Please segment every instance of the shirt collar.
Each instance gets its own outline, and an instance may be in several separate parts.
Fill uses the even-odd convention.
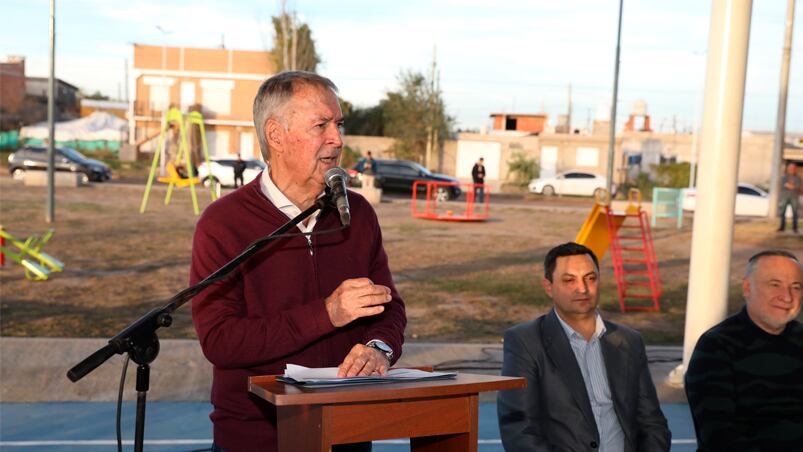
[[[595,326],[595,331],[591,338],[589,342],[599,338],[605,333],[607,329],[598,311],[596,311]],[[568,338],[577,337],[581,339],[585,340],[585,338],[562,319],[556,309],[555,313],[567,337]]]
[[[270,163],[266,161],[266,167],[263,171],[261,182],[261,189],[264,195],[280,210],[291,207],[299,208],[281,192],[272,180],[270,176]]]
[[[296,208],[300,213],[300,208],[287,198],[281,190],[275,185],[270,176],[270,163],[266,161],[266,167],[263,171],[260,184],[262,193],[279,209]],[[324,190],[316,197],[319,198],[325,195],[326,191]]]

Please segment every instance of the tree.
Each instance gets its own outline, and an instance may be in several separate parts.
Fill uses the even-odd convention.
[[[514,182],[516,185],[525,186],[533,179],[538,178],[540,171],[539,166],[534,158],[527,158],[523,152],[514,152],[508,162],[508,168],[509,174],[514,176]]]
[[[396,157],[424,162],[429,131],[431,130],[435,139],[434,148],[438,149],[447,137],[454,120],[447,115],[440,91],[435,88],[433,82],[420,73],[407,70],[401,73],[398,80],[400,85],[397,91],[388,92],[385,99],[380,104],[383,113],[384,135],[396,138],[396,143],[392,150]]]
[[[104,95],[98,90],[96,90],[93,94],[87,95],[84,96],[84,99],[93,100],[110,100],[109,96]]]
[[[272,17],[272,21],[274,29],[274,45],[272,53],[278,71],[293,70],[301,70],[315,72],[320,59],[315,49],[315,43],[311,35],[311,31],[307,24],[300,23],[295,14],[286,12],[283,1],[281,15]]]
[[[382,103],[371,107],[360,108],[356,108],[347,103],[348,107],[343,108],[345,135],[384,136],[384,115]]]

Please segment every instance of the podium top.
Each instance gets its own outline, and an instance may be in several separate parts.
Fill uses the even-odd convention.
[[[501,376],[458,373],[456,379],[397,383],[390,383],[327,387],[306,387],[287,384],[277,381],[274,375],[249,377],[249,391],[277,406],[304,405],[318,405],[357,402],[424,398],[471,394],[490,391],[522,388],[526,387],[526,379],[518,377],[505,377]]]

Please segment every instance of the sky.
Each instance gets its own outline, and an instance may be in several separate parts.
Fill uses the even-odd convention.
[[[332,79],[340,88],[340,96],[358,106],[372,106],[397,87],[400,72],[410,70],[430,73],[434,52],[446,107],[459,129],[479,129],[490,124],[489,115],[496,112],[547,113],[552,121],[567,112],[571,85],[572,124],[584,128],[596,117],[607,117],[612,99],[618,6],[617,0],[405,0],[288,0],[286,5],[310,26],[321,60],[318,72]],[[279,1],[157,0],[56,0],[56,76],[90,93],[99,91],[116,99],[124,85],[126,60],[130,64],[133,43],[193,47],[220,47],[248,50],[271,50],[273,33],[269,18],[280,10]],[[656,131],[690,131],[701,121],[711,4],[710,0],[624,0],[617,123],[621,127],[636,100],[644,100]],[[754,0],[752,14],[743,125],[747,130],[770,131],[775,129],[787,0]],[[25,55],[27,76],[48,76],[49,0],[1,0],[0,56]],[[787,132],[803,133],[803,14],[799,1],[794,25],[786,126]]]

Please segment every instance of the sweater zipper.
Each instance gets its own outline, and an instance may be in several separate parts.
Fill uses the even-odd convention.
[[[313,249],[313,245],[311,236],[305,236],[308,242],[310,256],[313,256],[314,254]]]

